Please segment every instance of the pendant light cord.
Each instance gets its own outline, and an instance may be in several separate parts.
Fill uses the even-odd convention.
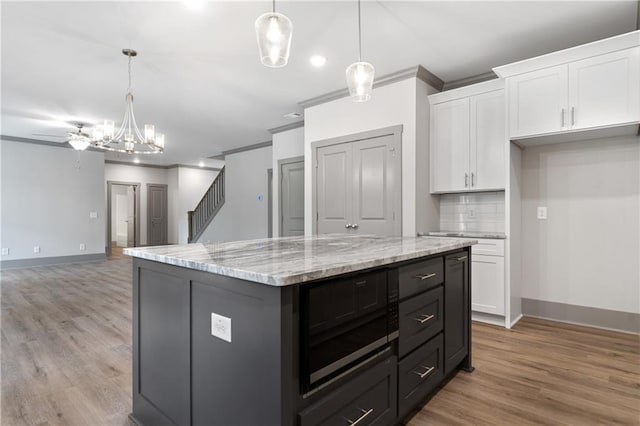
[[[128,55],[128,92],[131,93],[131,55]]]
[[[359,48],[359,62],[363,61],[362,60],[362,53],[361,55],[362,50],[361,31],[361,4],[360,0],[358,0],[358,28]]]
[[[272,4],[273,12],[274,14],[276,11],[275,4],[275,0],[273,0]]]

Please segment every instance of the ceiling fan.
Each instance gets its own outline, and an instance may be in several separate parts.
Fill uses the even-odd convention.
[[[86,149],[90,145],[91,137],[89,134],[83,131],[84,123],[75,123],[74,125],[78,130],[71,132],[67,132],[66,136],[55,135],[45,134],[33,134],[36,136],[41,136],[59,138],[68,138],[67,142],[75,149],[81,151]]]

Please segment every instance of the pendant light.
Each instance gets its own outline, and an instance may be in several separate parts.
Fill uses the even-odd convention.
[[[367,62],[362,61],[361,19],[360,0],[358,0],[358,26],[359,54],[358,61],[351,64],[346,70],[346,75],[347,83],[352,100],[358,102],[363,102],[368,101],[371,97],[373,83],[375,72],[373,65]]]
[[[258,17],[255,22],[255,28],[261,62],[264,66],[275,68],[283,67],[287,65],[290,53],[292,34],[292,24],[288,17],[275,11],[275,0],[273,0],[273,10]]]

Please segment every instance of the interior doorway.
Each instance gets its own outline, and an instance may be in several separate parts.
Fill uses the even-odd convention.
[[[296,157],[278,161],[279,195],[279,236],[300,236],[304,235],[304,157]]]
[[[122,249],[128,247],[137,247],[140,243],[140,220],[139,216],[140,208],[140,183],[128,182],[121,182],[107,181],[107,255],[112,255],[121,253]]]

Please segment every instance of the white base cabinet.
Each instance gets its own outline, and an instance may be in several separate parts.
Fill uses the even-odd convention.
[[[496,315],[505,316],[505,271],[504,240],[492,239],[480,239],[477,245],[472,246],[472,311],[481,312]]]

